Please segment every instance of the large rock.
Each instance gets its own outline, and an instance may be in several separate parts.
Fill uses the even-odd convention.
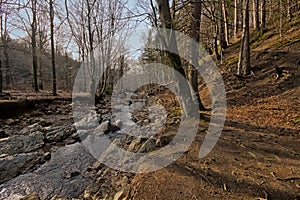
[[[8,156],[4,158],[0,158],[0,184],[13,178],[27,171],[37,163],[38,159],[38,154],[36,153],[29,153],[27,154],[21,154],[14,156]]]
[[[16,199],[21,199],[16,197],[23,197],[36,191],[42,199],[49,199],[56,195],[68,198],[75,198],[82,194],[85,188],[91,183],[90,179],[86,178],[84,174],[87,168],[96,161],[94,157],[88,153],[85,147],[79,143],[66,146],[59,149],[51,155],[51,160],[43,165],[37,170],[33,172],[19,176],[7,182],[0,186],[0,194],[5,198],[9,198],[13,197]]]
[[[19,133],[21,135],[27,135],[34,132],[38,131],[42,132],[43,131],[43,127],[39,124],[41,123],[35,123],[22,129]]]
[[[60,127],[56,127],[48,130],[48,132],[46,134],[45,138],[47,142],[57,142],[61,141],[74,134],[76,131],[75,127],[71,126],[62,126]]]
[[[9,138],[5,138],[0,140],[0,152],[3,154],[16,155],[14,154],[26,153],[34,151],[40,148],[44,145],[44,133],[43,133],[39,131],[35,131],[37,132],[33,132],[28,135],[16,135]]]

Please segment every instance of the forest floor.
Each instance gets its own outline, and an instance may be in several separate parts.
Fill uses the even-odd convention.
[[[200,146],[205,136],[205,131],[199,131],[193,144],[186,155],[167,167],[152,173],[136,175],[132,182],[130,199],[260,199],[300,199],[300,80],[300,36],[299,21],[295,21],[286,35],[281,38],[272,31],[265,33],[261,38],[252,41],[251,63],[251,69],[254,75],[248,78],[240,79],[234,75],[238,60],[239,43],[234,43],[226,50],[224,63],[220,67],[227,90],[227,116],[223,132],[218,142],[210,154],[200,161],[198,157]],[[200,95],[204,103],[209,108],[209,93],[205,88]],[[276,66],[285,72],[277,78]],[[202,122],[201,126],[207,126],[207,122]]]
[[[220,70],[226,86],[227,96],[227,114],[224,129],[217,143],[208,156],[203,159],[198,158],[200,147],[205,137],[209,121],[209,112],[202,112],[204,118],[200,122],[201,127],[193,143],[185,155],[169,166],[154,172],[134,175],[128,173],[130,188],[125,196],[129,199],[159,199],[163,200],[168,199],[261,199],[300,199],[300,78],[300,20],[290,23],[289,31],[281,38],[272,30],[252,40],[251,64],[252,76],[245,78],[239,78],[234,75],[238,60],[239,42],[232,43],[225,53],[224,64],[220,65]],[[18,134],[13,130],[20,130],[34,122],[29,118],[36,116],[43,117],[47,124],[50,120],[50,125],[59,127],[70,126],[70,135],[75,134],[72,126],[71,107],[68,103],[68,111],[61,105],[52,106],[48,109],[42,108],[50,115],[46,116],[39,111],[35,111],[17,121],[15,127],[11,125],[6,126],[13,136]],[[62,146],[66,144],[73,144],[79,141],[76,135],[62,144],[56,140],[51,141],[51,134],[48,140],[52,143],[45,147],[41,154],[45,156],[44,151],[56,151],[58,146]],[[206,107],[211,107],[208,90],[204,88],[201,93],[202,100]],[[168,102],[170,97],[162,94],[159,98]],[[13,96],[25,97],[22,93],[14,92]],[[25,99],[36,99],[35,95],[31,94]],[[282,70],[283,74],[277,73],[276,67]],[[58,134],[56,136],[60,142],[62,136]],[[2,125],[7,123],[6,119],[1,121]],[[26,119],[26,123],[20,123]],[[113,170],[108,174],[114,174]],[[111,179],[112,175],[105,179]]]

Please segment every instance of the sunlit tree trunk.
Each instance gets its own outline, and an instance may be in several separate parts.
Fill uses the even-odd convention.
[[[219,39],[221,50],[220,50],[221,52],[223,47],[223,49],[227,48],[227,46],[225,36],[225,25],[223,11],[223,0],[220,0],[219,3]]]
[[[237,75],[241,76],[242,75],[249,75],[250,73],[250,43],[249,16],[249,0],[245,0],[244,3],[244,7],[243,5],[244,10],[243,19],[244,23],[243,32],[243,37],[241,42],[241,46],[239,60],[238,66]]]
[[[239,18],[239,12],[238,7],[239,5],[238,0],[233,1],[235,2],[234,11],[234,37],[237,38],[238,34]]]
[[[229,33],[228,20],[228,16],[227,11],[226,4],[224,0],[222,0],[222,7],[224,22],[225,39],[227,47],[229,44]]]

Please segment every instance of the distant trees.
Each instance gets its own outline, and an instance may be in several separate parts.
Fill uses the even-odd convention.
[[[217,61],[222,62],[223,51],[230,45],[230,40],[233,36],[237,39],[241,37],[241,50],[237,73],[241,75],[248,74],[250,69],[250,50],[249,41],[251,29],[257,34],[263,34],[266,30],[270,20],[280,21],[280,26],[276,27],[280,35],[284,30],[285,22],[293,19],[300,8],[300,2],[296,0],[236,0],[232,1],[226,0],[215,1],[163,0],[142,0],[137,2],[144,12],[135,14],[126,0],[114,0],[110,1],[102,0],[67,0],[61,1],[49,0],[45,1],[31,0],[0,0],[0,33],[0,90],[12,88],[19,78],[15,74],[17,69],[28,76],[28,70],[30,66],[30,80],[25,79],[26,84],[31,84],[35,92],[49,87],[50,81],[52,92],[55,95],[61,86],[60,70],[68,70],[72,68],[69,63],[76,62],[68,52],[71,46],[75,47],[74,57],[85,66],[85,75],[84,88],[92,93],[96,91],[100,95],[113,88],[114,72],[119,70],[124,72],[119,65],[126,66],[126,49],[121,42],[115,42],[116,36],[121,40],[126,40],[128,30],[137,21],[147,21],[154,26],[162,26],[188,34],[195,40],[202,43],[204,48],[215,57]],[[184,61],[177,56],[165,53],[172,63],[173,67],[190,80],[197,94],[198,77],[192,67],[188,73]],[[21,61],[17,59],[25,57],[24,71],[19,68]],[[16,58],[13,54],[22,50],[29,51]],[[100,73],[102,78],[99,82],[95,82]],[[168,39],[174,40],[172,31]],[[99,62],[100,70],[95,66]],[[198,55],[191,55],[193,60]],[[70,72],[65,74],[75,75]]]
[[[128,15],[122,2],[118,0],[105,1],[101,0],[82,0],[80,6],[78,6],[78,1],[70,0],[64,0],[68,24],[72,33],[72,35],[80,51],[80,57],[84,67],[84,73],[86,73],[85,80],[84,79],[85,89],[94,95],[97,87],[97,95],[102,95],[112,85],[107,83],[113,75],[112,70],[114,63],[118,61],[122,54],[125,54],[123,45],[125,40],[128,36],[127,33],[132,25],[129,22],[130,17]],[[96,79],[100,77],[101,76],[100,82],[96,82]],[[117,37],[119,41],[115,41]]]
[[[3,87],[3,81],[5,81],[7,86],[11,84],[11,69],[9,61],[9,48],[8,48],[10,37],[9,38],[8,23],[8,19],[12,8],[8,5],[8,2],[4,0],[0,0],[0,32],[1,30],[0,37],[1,52],[0,63],[0,93],[2,93]]]
[[[1,0],[1,26],[2,32],[1,43],[1,49],[0,53],[1,59],[1,67],[4,77],[1,83],[6,89],[10,89],[7,87],[11,84],[11,88],[16,88],[21,85],[30,84],[35,92],[37,91],[49,88],[49,82],[54,83],[53,74],[52,59],[53,55],[59,58],[54,64],[65,66],[64,59],[60,59],[66,55],[67,55],[69,63],[74,63],[73,69],[77,69],[78,65],[74,60],[70,54],[66,53],[67,49],[63,49],[68,43],[63,44],[62,42],[68,42],[66,36],[63,41],[59,38],[56,38],[64,25],[64,14],[60,8],[59,13],[54,11],[54,9],[60,7],[61,3],[56,3],[52,0],[53,7],[53,12],[49,12],[50,8],[50,0],[46,1],[28,0],[24,1],[14,0],[7,1]],[[51,52],[51,32],[53,37],[53,52]],[[50,89],[57,91],[58,87],[55,88],[53,83]],[[6,75],[9,75],[9,84],[6,80]],[[19,68],[21,62],[23,62],[23,69]],[[5,38],[4,35],[7,35],[8,40],[3,42]],[[65,80],[60,79],[59,82],[65,82]],[[72,77],[74,73],[68,72]],[[30,69],[31,76],[27,73]],[[59,88],[63,88],[65,86],[60,85]],[[10,70],[6,69],[8,65]],[[52,32],[51,30],[51,24],[53,29]],[[22,54],[27,55],[25,58]],[[68,70],[72,70],[70,66]],[[72,81],[71,77],[68,81]],[[7,52],[4,47],[7,47]],[[58,75],[61,77],[62,73]],[[69,86],[70,88],[70,84],[65,84]],[[21,59],[26,59],[22,61]],[[50,81],[50,76],[52,76]]]

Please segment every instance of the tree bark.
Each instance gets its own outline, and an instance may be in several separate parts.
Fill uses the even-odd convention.
[[[266,28],[266,0],[261,0],[261,25],[260,29],[261,27],[261,32],[264,33]]]
[[[225,25],[223,11],[223,0],[220,0],[219,3],[219,39],[220,47],[220,51],[222,51],[222,49],[226,49],[227,47],[225,36]]]
[[[238,29],[239,19],[238,20],[239,17],[238,5],[239,6],[238,0],[235,0],[234,13],[234,37],[237,38],[238,36]]]
[[[37,46],[36,41],[37,23],[37,0],[32,0],[32,17],[31,32],[32,30],[31,37],[32,54],[33,68],[33,83],[34,91],[38,92],[39,90],[38,86],[37,71],[38,64],[37,61]]]
[[[196,44],[193,42],[191,42],[191,54],[192,66],[190,66],[190,83],[195,93],[195,100],[199,102],[199,109],[201,110],[205,110],[205,108],[201,101],[201,100],[198,87],[198,71],[195,69],[199,68],[199,63],[198,65],[199,59],[199,55]],[[201,25],[201,17],[202,13],[201,2],[193,2],[192,5],[192,14],[191,33],[191,38],[195,40],[198,44],[200,41],[200,35],[199,33]]]
[[[259,0],[253,0],[253,21],[254,27],[256,30],[257,31],[261,30],[260,29],[259,22]]]
[[[237,73],[239,76],[244,75],[249,75],[250,73],[250,35],[249,16],[249,0],[245,0],[244,5],[244,13],[243,22],[244,26],[243,31],[243,38],[241,42],[240,56],[238,66],[238,71]]]
[[[166,44],[166,48],[171,50],[176,53],[172,53],[169,51],[165,52],[166,58],[165,56],[166,62],[167,64],[172,67],[176,70],[187,80],[187,77],[182,66],[181,59],[177,52],[178,52],[178,48],[176,40],[176,36],[174,31],[172,31],[173,25],[173,24],[170,11],[169,1],[167,0],[156,0],[158,7],[159,14],[162,27],[167,29],[163,36],[164,43]],[[183,104],[183,108],[186,117],[193,117],[195,114],[195,110],[191,110],[191,105],[195,102],[192,102],[194,98],[193,98],[191,94],[191,90],[186,88],[184,83],[180,81],[180,77],[177,77],[175,73],[175,75],[176,83],[178,91],[181,96]]]
[[[94,96],[96,92],[96,88],[95,71],[95,65],[94,46],[94,37],[92,29],[92,7],[89,0],[86,0],[88,12],[87,16],[88,24],[88,40],[89,48],[88,50],[89,60],[88,64],[90,64],[90,95],[93,96]]]
[[[3,81],[2,78],[3,80],[2,66],[2,61],[0,57],[0,94],[4,93],[3,92],[3,83],[2,85]]]
[[[9,86],[11,85],[11,76],[12,78],[11,72],[9,60],[9,49],[8,45],[9,41],[9,35],[7,29],[7,20],[8,16],[5,12],[4,14],[4,18],[3,33],[3,41],[2,46],[3,44],[3,49],[5,65],[5,77],[6,85]]]
[[[44,82],[43,77],[42,62],[42,53],[43,49],[42,40],[42,32],[40,29],[39,34],[39,54],[38,63],[40,83],[39,86],[40,90],[44,90]]]
[[[158,4],[159,8],[160,22],[161,20],[162,26],[162,27],[167,29],[172,30],[173,26],[172,20],[170,12],[169,2],[166,0],[156,0]],[[172,65],[179,73],[185,77],[186,77],[184,70],[182,67],[181,59],[180,58],[178,54],[168,53],[167,53]],[[170,36],[166,35],[166,37],[170,37],[165,41],[169,41],[167,45],[168,48],[178,52],[178,48],[174,31],[171,31]]]
[[[52,72],[52,79],[53,89],[52,87],[53,92],[53,96],[57,96],[57,92],[56,77],[56,68],[55,51],[54,34],[54,15],[53,0],[51,0],[49,1],[50,11],[50,27],[51,31],[50,35],[51,39],[51,54]]]
[[[223,16],[224,24],[225,38],[226,44],[228,47],[229,43],[229,32],[228,21],[228,17],[227,12],[226,5],[224,0],[222,0],[222,6]]]
[[[0,94],[3,93],[3,77],[2,62],[2,57],[0,56]],[[0,45],[2,45],[3,41],[2,43],[3,39],[3,23],[2,18],[3,20],[3,15],[4,14],[0,13],[0,38],[1,36],[0,41]],[[2,2],[3,4],[2,0],[0,0],[0,4],[2,7]],[[2,54],[1,50],[0,52],[0,55]],[[0,50],[2,49],[1,47]]]

